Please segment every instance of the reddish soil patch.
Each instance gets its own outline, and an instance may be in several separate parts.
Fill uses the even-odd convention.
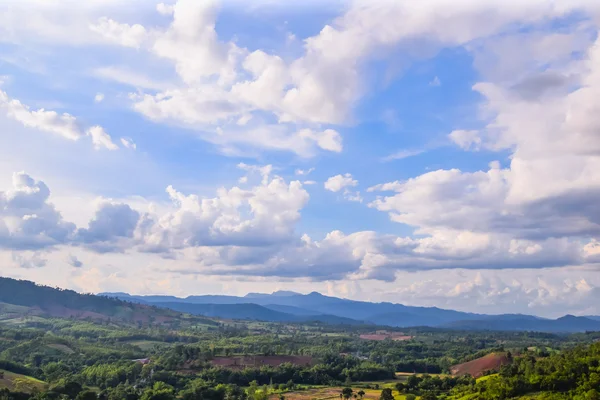
[[[255,356],[249,355],[247,356],[223,357],[215,357],[210,361],[212,365],[232,369],[242,369],[250,367],[272,366],[275,367],[285,363],[289,363],[297,365],[310,366],[313,364],[313,358],[310,356],[287,356],[283,355],[271,356]]]
[[[483,357],[461,364],[451,367],[451,374],[457,376],[470,375],[476,378],[483,376],[486,371],[498,370],[501,366],[509,364],[510,361],[505,353],[492,353]]]

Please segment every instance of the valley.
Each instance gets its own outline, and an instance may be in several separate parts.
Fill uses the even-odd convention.
[[[194,298],[176,302],[185,306],[170,307],[174,299],[168,301],[120,295],[98,296],[39,286],[31,282],[0,278],[0,400],[41,399],[159,399],[263,400],[270,399],[378,399],[387,400],[434,399],[501,399],[528,395],[538,398],[572,398],[578,393],[591,393],[600,360],[600,333],[594,331],[553,333],[549,332],[444,328],[433,326],[394,326],[382,326],[334,314],[333,304],[340,304],[340,315],[349,301],[320,295],[276,294],[249,298],[262,303],[284,303],[272,308],[229,297]],[[246,314],[258,308],[271,309],[274,313],[293,312],[308,319],[271,321]],[[574,363],[577,377],[566,380],[555,373],[544,375],[564,362]],[[364,317],[367,309],[400,308],[416,313],[413,308],[400,305],[357,303]],[[426,309],[425,314],[437,314],[439,319],[465,316],[450,310]],[[209,301],[223,301],[227,308],[211,307]],[[524,373],[531,375],[527,382],[513,381]],[[195,306],[202,306],[205,314],[195,314]],[[215,316],[223,310],[230,313],[227,318]],[[315,310],[327,310],[328,314],[315,314]],[[321,320],[318,315],[339,317]]]

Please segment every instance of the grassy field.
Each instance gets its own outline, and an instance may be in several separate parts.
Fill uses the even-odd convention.
[[[0,389],[6,388],[12,391],[18,391],[30,393],[43,390],[46,386],[46,383],[35,378],[24,375],[13,373],[8,371],[0,370]]]

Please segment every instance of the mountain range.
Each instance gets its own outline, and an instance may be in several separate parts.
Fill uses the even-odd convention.
[[[182,298],[171,296],[138,296],[125,293],[101,293],[102,296],[117,298],[121,300],[157,306],[191,314],[229,319],[241,319],[280,322],[298,322],[317,321],[333,324],[366,324],[397,327],[412,327],[423,326],[463,330],[537,331],[561,333],[592,331],[600,331],[600,317],[596,316],[578,317],[569,315],[556,319],[548,319],[529,315],[513,314],[489,315],[463,312],[432,307],[417,307],[385,302],[375,303],[326,296],[316,292],[305,294],[286,291],[279,291],[271,294],[251,293],[243,297],[223,295],[205,295]]]
[[[390,303],[373,303],[326,296],[316,292],[305,294],[283,291],[270,294],[252,293],[242,297],[221,295],[190,296],[185,298],[170,296],[140,296],[121,293],[82,294],[69,290],[65,290],[38,285],[32,282],[0,277],[0,322],[26,317],[30,319],[37,316],[76,318],[141,324],[156,323],[173,326],[193,318],[199,323],[215,326],[219,324],[210,318],[306,323],[317,322],[338,325],[372,325],[375,330],[378,326],[404,327],[425,327],[464,330],[525,331],[561,333],[600,331],[600,316],[588,316],[582,317],[567,315],[557,319],[548,319],[529,315],[515,314],[489,315],[463,312],[432,307],[416,307]]]

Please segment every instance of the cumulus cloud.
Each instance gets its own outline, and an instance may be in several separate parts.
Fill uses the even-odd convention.
[[[147,34],[146,30],[142,25],[136,24],[132,25],[120,23],[106,17],[102,17],[94,24],[90,24],[90,30],[106,38],[106,39],[127,47],[139,48],[142,43],[145,39]]]
[[[100,149],[117,150],[118,146],[112,142],[111,138],[104,130],[101,126],[94,126],[88,129],[87,134],[91,137],[93,145],[96,149]]]
[[[216,32],[217,3],[180,0],[173,7],[162,5],[156,10],[172,17],[166,27],[151,28],[121,23],[107,17],[94,20],[89,29],[97,39],[149,53],[173,65],[181,84],[172,86],[131,74],[114,78],[143,89],[130,96],[134,109],[153,121],[184,126],[229,154],[244,154],[250,149],[291,151],[304,158],[325,151],[336,153],[344,149],[338,126],[355,123],[351,111],[363,94],[377,85],[366,85],[362,71],[368,61],[399,55],[410,58],[427,57],[443,47],[465,47],[473,56],[482,80],[472,87],[481,100],[480,125],[471,120],[466,128],[458,124],[448,138],[465,151],[496,150],[501,161],[509,154],[508,166],[495,162],[481,170],[440,169],[408,179],[376,184],[367,191],[378,195],[369,206],[416,230],[412,238],[366,232],[344,233],[335,230],[315,240],[296,231],[300,216],[309,199],[303,183],[275,176],[272,167],[239,165],[248,175],[242,178],[245,187],[220,188],[214,196],[198,196],[168,186],[169,205],[166,210],[142,212],[128,203],[103,202],[88,227],[76,228],[62,219],[49,202],[49,189],[42,183],[22,174],[13,188],[1,195],[0,243],[6,248],[35,250],[63,243],[102,252],[154,252],[188,261],[193,266],[177,270],[182,273],[263,276],[394,280],[402,270],[536,268],[598,264],[600,175],[598,129],[599,51],[594,34],[587,39],[574,32],[549,35],[544,24],[571,11],[576,3],[531,2],[526,4],[490,2],[437,2],[435,7],[414,2],[380,3],[353,2],[344,14],[307,39],[295,58],[240,47],[235,41],[223,41]],[[97,147],[116,147],[101,128],[82,129],[73,116],[43,110],[33,111],[1,92],[2,107],[23,124],[73,139],[89,135]],[[349,173],[329,178],[324,187],[351,200],[362,201],[361,193],[350,190],[359,184]],[[449,295],[462,296],[473,290],[504,291],[508,288],[476,281],[449,289]],[[586,282],[565,283],[568,288],[586,291]],[[397,159],[416,154],[409,150],[392,156]],[[504,30],[525,23],[528,29]],[[514,54],[515,42],[526,50]],[[131,148],[130,140],[123,137],[121,145]]]
[[[481,146],[481,139],[477,130],[453,130],[448,136],[456,145],[465,150],[479,150]]]
[[[354,179],[351,174],[347,173],[343,175],[337,175],[329,178],[324,184],[325,189],[329,191],[336,192],[342,191],[345,199],[349,201],[358,202],[362,202],[363,199],[359,191],[352,192],[349,187],[354,187],[358,185],[358,181]]]
[[[154,121],[187,126],[199,131],[200,138],[228,149],[228,153],[239,153],[238,144],[272,150],[294,151],[303,156],[313,156],[316,149],[333,152],[342,152],[342,136],[333,128],[315,129],[323,124],[342,125],[353,123],[351,111],[359,99],[368,89],[361,78],[363,66],[372,58],[406,47],[406,58],[420,57],[420,53],[409,44],[416,38],[425,38],[433,51],[446,46],[468,45],[476,39],[493,35],[509,24],[517,22],[530,23],[549,17],[562,15],[569,10],[549,3],[537,2],[523,6],[468,2],[458,5],[440,0],[434,7],[403,2],[382,4],[354,3],[345,14],[328,24],[316,35],[306,39],[303,53],[294,59],[288,60],[260,49],[252,51],[239,46],[233,41],[224,41],[219,38],[215,27],[219,6],[217,1],[178,0],[173,6],[160,4],[156,7],[159,13],[173,16],[167,28],[149,30],[140,25],[123,24],[104,16],[90,28],[115,43],[128,47],[141,47],[152,54],[170,61],[185,85],[156,93],[138,93],[131,96],[136,110]],[[264,125],[265,116],[278,119],[277,127]],[[400,19],[411,22],[400,26],[393,22]]]
[[[77,235],[81,240],[92,248],[100,252],[117,250],[119,241],[133,238],[134,233],[141,215],[127,204],[106,202],[100,205],[94,217],[89,223],[88,228],[83,228],[79,229]]]
[[[35,180],[25,173],[21,172],[13,174],[12,188],[0,193],[0,247],[7,249],[38,249],[53,246],[67,242],[74,232],[75,225],[65,221],[53,205],[48,202],[50,190],[43,182]]]
[[[104,94],[99,92],[94,97],[94,102],[96,103],[100,103],[104,100],[105,96]]]
[[[482,97],[481,111],[483,126],[476,130],[454,130],[448,137],[464,150],[476,151],[482,148],[510,153],[510,164],[504,169],[499,162],[492,162],[487,170],[469,172],[453,169],[433,171],[404,181],[389,182],[371,187],[369,191],[391,191],[396,193],[379,197],[370,203],[371,207],[387,213],[393,221],[414,227],[416,233],[425,236],[412,242],[413,252],[431,259],[417,261],[412,265],[453,265],[457,267],[484,265],[488,268],[507,268],[527,265],[531,267],[594,264],[598,262],[593,250],[600,231],[599,209],[597,199],[600,194],[600,144],[598,112],[592,99],[600,89],[600,55],[598,42],[589,42],[583,58],[574,58],[570,55],[581,46],[581,41],[558,39],[558,50],[545,35],[519,33],[531,52],[521,54],[517,61],[521,77],[504,72],[513,68],[509,47],[496,49],[498,58],[492,69],[487,65],[478,65],[490,81],[476,83],[472,89]],[[570,82],[577,82],[575,87],[563,84],[554,78],[571,72]],[[531,77],[540,73],[544,75],[524,86],[522,76]]]
[[[174,11],[174,7],[171,5],[170,5],[163,3],[159,3],[156,7],[157,12],[158,12],[163,15],[172,15]]]
[[[325,189],[334,192],[338,192],[348,187],[353,187],[358,185],[358,181],[354,179],[350,173],[342,174],[330,177],[324,184]]]

